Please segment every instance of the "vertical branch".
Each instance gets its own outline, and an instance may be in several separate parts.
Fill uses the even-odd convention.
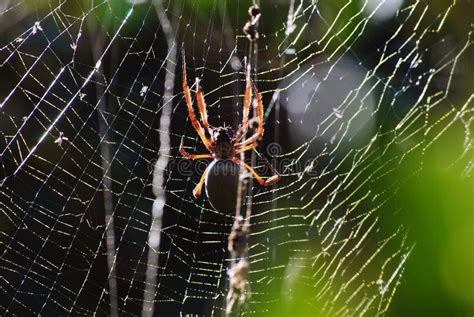
[[[226,316],[238,316],[242,307],[248,300],[250,293],[248,275],[250,264],[248,258],[248,241],[250,232],[249,226],[252,204],[252,183],[248,181],[245,175],[241,173],[237,194],[236,209],[234,223],[228,239],[228,247],[231,257],[230,267],[228,271],[229,279],[229,288],[226,300]],[[256,75],[257,55],[258,47],[255,41],[258,37],[257,27],[260,16],[260,11],[254,0],[254,4],[249,9],[250,20],[246,24],[243,29],[250,43],[249,48],[249,55],[246,61],[246,83],[250,81],[251,66],[253,61],[255,77]],[[245,217],[243,216],[241,210],[243,200],[247,193]],[[257,113],[254,107],[252,122],[257,119]],[[246,154],[242,152],[239,157],[243,162]],[[252,162],[254,163],[256,159],[254,151],[252,154]]]
[[[101,159],[101,166],[103,173],[102,182],[105,222],[105,229],[107,256],[110,315],[113,317],[118,316],[118,290],[116,272],[115,228],[114,224],[113,209],[112,178],[112,159],[108,134],[108,128],[107,123],[101,114],[112,109],[107,109],[106,100],[102,97],[104,94],[104,89],[102,85],[96,84],[96,97],[98,101],[98,124],[99,136],[102,141],[100,145]],[[110,21],[110,15],[106,15],[102,25],[102,29],[98,33],[89,23],[89,34],[98,34],[95,40],[92,44],[92,51],[94,60],[99,60],[107,31]],[[109,65],[111,70],[115,70],[114,57]]]
[[[252,29],[253,33],[249,33],[248,36],[250,44],[249,51],[249,55],[248,59],[250,64],[253,67],[254,81],[256,83],[258,74],[257,70],[258,64],[258,44],[256,40],[259,38],[259,34],[257,30],[258,26],[258,22],[261,15],[259,7],[256,0],[254,0],[252,5],[249,9],[249,14],[251,17],[251,24],[253,27]],[[251,216],[252,198],[252,183],[249,183],[250,185],[248,189],[248,196],[246,212],[246,225],[249,226],[250,216]],[[253,128],[254,123],[258,121],[258,113],[256,110],[256,103],[252,101],[253,112],[253,116],[250,121]],[[254,166],[256,162],[256,156],[254,150],[251,153],[251,165]]]
[[[162,217],[166,199],[164,187],[164,181],[165,171],[168,164],[170,153],[170,127],[174,86],[177,53],[174,28],[171,24],[166,14],[161,0],[154,1],[156,11],[167,43],[167,56],[165,82],[164,81],[165,88],[162,106],[162,111],[159,124],[159,139],[160,143],[159,152],[159,157],[154,167],[153,176],[153,191],[156,198],[153,204],[152,211],[152,221],[148,239],[148,254],[146,270],[144,295],[143,299],[142,316],[152,316],[156,315],[154,304],[157,288],[156,290],[157,275],[159,260],[159,250],[161,239]]]

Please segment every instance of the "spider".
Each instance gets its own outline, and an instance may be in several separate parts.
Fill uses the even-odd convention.
[[[210,154],[191,154],[186,151],[181,144],[179,151],[186,158],[192,160],[201,159],[230,160],[242,166],[250,172],[261,185],[266,187],[277,183],[280,179],[280,175],[272,168],[274,175],[265,180],[253,168],[235,155],[256,148],[258,141],[264,136],[263,107],[262,98],[254,84],[250,79],[250,67],[247,67],[246,86],[244,98],[243,120],[241,125],[235,134],[231,127],[212,127],[208,122],[206,105],[203,94],[199,84],[199,78],[196,78],[196,97],[202,122],[202,126],[196,117],[194,112],[190,89],[187,83],[186,64],[183,51],[183,89],[190,119],[193,126]],[[257,99],[258,107],[258,127],[256,133],[246,140],[242,141],[247,132],[249,124],[248,118],[252,99],[252,89]],[[199,182],[193,191],[194,198],[198,198],[201,195],[202,187],[212,165],[211,163],[205,170]]]

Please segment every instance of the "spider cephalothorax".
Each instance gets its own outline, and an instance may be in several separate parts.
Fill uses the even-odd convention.
[[[218,127],[213,130],[213,134],[214,144],[213,142],[215,157],[218,159],[229,159],[233,157],[234,153],[234,143],[235,143],[233,130],[229,127]]]
[[[243,119],[242,124],[235,134],[233,130],[229,127],[211,127],[208,122],[206,106],[203,94],[200,87],[198,77],[196,80],[196,97],[202,122],[202,127],[195,115],[191,98],[191,93],[187,83],[186,70],[186,65],[183,51],[183,89],[190,119],[194,127],[210,154],[190,154],[181,146],[180,151],[185,157],[192,160],[206,158],[210,158],[219,160],[224,159],[229,159],[236,163],[245,167],[257,180],[262,186],[269,186],[279,181],[280,177],[277,173],[266,180],[261,177],[247,164],[235,155],[255,148],[258,141],[264,136],[263,107],[262,98],[257,89],[250,79],[250,67],[247,68],[246,85],[244,100]],[[257,100],[258,108],[258,123],[257,132],[249,138],[243,141],[248,129],[249,123],[248,119],[252,97],[252,89]],[[207,167],[202,176],[193,193],[196,198],[200,196],[203,185],[209,171],[209,166]]]

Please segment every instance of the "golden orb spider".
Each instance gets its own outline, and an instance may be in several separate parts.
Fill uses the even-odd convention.
[[[262,98],[254,84],[250,79],[250,67],[247,68],[246,85],[244,100],[243,118],[241,126],[235,134],[231,127],[212,127],[208,122],[206,105],[203,94],[199,84],[199,79],[196,77],[196,97],[202,122],[202,126],[196,117],[194,112],[190,89],[187,83],[186,67],[186,63],[183,50],[183,89],[190,119],[192,124],[205,146],[212,153],[206,154],[191,154],[186,151],[181,144],[179,151],[186,158],[192,160],[210,158],[216,160],[232,160],[233,162],[242,166],[249,171],[262,186],[269,186],[277,183],[280,179],[280,175],[272,168],[274,175],[265,180],[250,166],[235,155],[253,149],[257,146],[257,142],[264,136],[263,107]],[[248,129],[249,123],[248,117],[252,100],[252,89],[257,99],[258,107],[258,125],[257,132],[248,139],[241,141],[246,134]],[[199,182],[193,191],[194,197],[197,198],[201,195],[202,187],[212,165],[209,165],[204,172]]]

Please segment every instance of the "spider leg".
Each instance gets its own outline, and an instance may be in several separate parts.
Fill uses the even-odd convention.
[[[211,169],[212,164],[209,164],[205,170],[199,182],[196,186],[193,191],[193,194],[196,199],[200,197],[202,191],[202,187],[209,172],[210,167]]]
[[[254,169],[243,161],[236,157],[235,156],[232,160],[236,163],[241,165],[245,167],[248,171],[252,173],[252,174],[255,178],[262,186],[267,187],[272,185],[276,183],[280,180],[280,175],[276,174],[272,176],[265,180],[259,175],[257,173]]]
[[[252,100],[252,93],[250,79],[250,64],[248,64],[247,67],[246,82],[246,86],[244,98],[244,105],[243,112],[242,125],[238,132],[236,136],[236,141],[240,141],[245,135],[247,131],[248,127],[249,120],[248,120],[251,102]]]
[[[236,146],[241,147],[246,146],[255,142],[256,142],[262,138],[264,134],[263,110],[263,103],[261,94],[260,94],[255,86],[255,85],[251,80],[252,87],[257,98],[258,108],[258,125],[257,132],[252,136],[248,139],[242,142],[236,144]]]
[[[214,158],[213,154],[191,154],[186,151],[183,147],[180,147],[179,152],[186,158],[192,160],[208,158]]]
[[[206,135],[195,115],[191,98],[191,95],[189,87],[187,83],[186,66],[185,56],[184,51],[182,52],[183,56],[183,88],[185,99],[187,106],[190,119],[194,128],[200,137],[207,149],[211,151],[212,145],[212,141]]]
[[[251,144],[240,148],[236,149],[234,153],[237,154],[253,149],[257,146],[257,143],[255,142]]]
[[[209,139],[211,135],[208,120],[207,109],[205,101],[199,82],[199,78],[196,78],[196,82],[197,92],[196,91],[197,97],[197,101],[202,121],[205,134]]]

